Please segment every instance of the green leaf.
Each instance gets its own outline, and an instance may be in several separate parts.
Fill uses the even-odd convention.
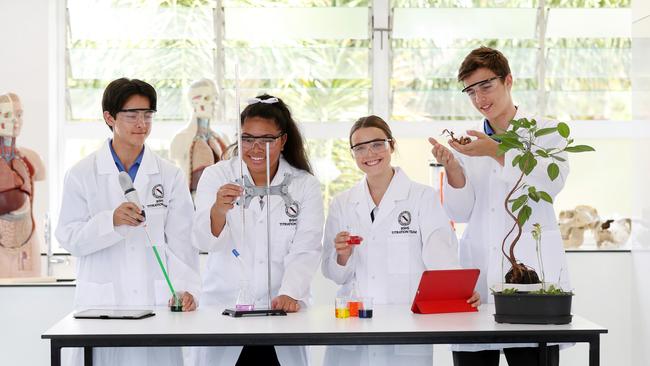
[[[541,199],[547,202],[552,204],[553,202],[553,200],[551,196],[546,192],[542,191],[538,191],[538,193]]]
[[[538,149],[536,152],[538,156],[546,158],[550,157],[549,156],[547,152],[541,149]]]
[[[529,194],[530,193],[532,193],[536,192],[536,187],[532,186],[531,185],[528,189]]]
[[[521,136],[515,132],[513,131],[506,131],[504,135],[504,137],[507,137],[512,138],[517,140],[521,139]]]
[[[505,137],[501,139],[501,143],[499,144],[505,145],[511,148],[523,148],[523,144],[516,139],[514,139]]]
[[[551,180],[552,181],[556,179],[558,177],[559,173],[559,167],[556,163],[552,163],[548,165],[547,170],[548,175]]]
[[[560,122],[557,126],[558,133],[563,137],[566,138],[568,138],[570,134],[570,130],[569,126],[565,123],[564,122]]]
[[[520,208],[526,203],[528,198],[526,195],[523,195],[514,200],[511,209],[513,213],[517,211]]]
[[[532,209],[528,205],[524,205],[521,209],[518,214],[517,220],[520,225],[522,226],[527,222],[530,217],[532,213]]]
[[[592,147],[588,145],[578,145],[574,146],[569,146],[565,148],[565,151],[574,153],[583,152],[594,151],[596,150]]]
[[[512,165],[513,167],[517,165],[520,160],[522,156],[523,155],[518,155],[513,158]]]
[[[522,126],[520,120],[515,120],[513,119],[510,123],[511,126],[518,128]]]
[[[543,128],[536,131],[534,135],[536,137],[538,137],[546,135],[553,133],[557,131],[557,127],[552,127],[548,128]]]
[[[533,201],[538,202],[539,202],[540,198],[538,194],[538,192],[532,192],[528,195]]]
[[[563,158],[556,154],[551,154],[552,158],[557,160],[561,162],[565,162],[567,160]]]
[[[500,144],[498,145],[497,156],[505,155],[504,154],[511,149],[513,148],[504,144]]]
[[[527,159],[527,162],[525,163],[525,167],[523,171],[525,175],[529,175],[534,169],[537,164],[537,161],[532,154],[533,153],[526,153],[529,154],[526,159]]]

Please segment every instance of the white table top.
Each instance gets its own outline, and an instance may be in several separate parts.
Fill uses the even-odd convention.
[[[221,315],[224,307],[201,307],[196,312],[172,313],[166,308],[157,308],[155,317],[138,320],[119,320],[75,319],[69,314],[43,334],[42,338],[61,339],[97,337],[126,338],[138,337],[147,339],[156,337],[193,336],[238,339],[266,338],[275,337],[280,344],[283,338],[294,337],[288,344],[296,344],[296,339],[305,339],[305,344],[343,344],[332,340],[337,338],[350,340],[355,335],[375,344],[385,343],[390,340],[372,340],[372,336],[380,338],[388,336],[394,341],[396,337],[455,337],[465,335],[506,335],[537,336],[545,334],[591,334],[606,333],[607,329],[575,315],[571,324],[554,325],[501,324],[494,322],[494,305],[482,305],[479,312],[423,315],[411,313],[409,305],[386,305],[375,307],[372,319],[351,318],[335,319],[333,306],[319,306],[284,316],[234,318]],[[354,343],[362,344],[359,338]]]

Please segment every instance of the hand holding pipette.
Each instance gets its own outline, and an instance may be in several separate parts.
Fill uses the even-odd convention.
[[[114,210],[113,215],[113,225],[116,227],[122,225],[134,226],[138,226],[145,221],[144,211],[135,204],[131,202],[124,202]]]

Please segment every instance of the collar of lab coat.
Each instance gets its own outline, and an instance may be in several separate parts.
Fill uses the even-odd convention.
[[[530,119],[534,118],[533,116],[528,113],[525,109],[520,106],[516,106],[516,113],[514,117],[513,116],[513,120],[524,118]],[[480,125],[475,128],[479,131],[484,132],[484,123],[487,121],[489,124],[489,120],[486,119],[488,118],[483,118],[480,123]],[[492,126],[491,123],[490,126]]]
[[[153,154],[145,144],[142,160],[135,179],[134,186],[138,192],[139,196],[143,199],[147,189],[147,185],[149,181],[149,175],[159,173],[159,168],[155,161]],[[107,140],[103,146],[98,152],[96,163],[98,175],[118,175],[119,171],[111,154],[109,145],[110,139]],[[119,185],[119,179],[116,177],[114,181],[117,185],[120,193],[122,188]],[[145,204],[145,202],[140,203]]]
[[[379,223],[394,209],[396,202],[407,199],[410,189],[411,181],[401,168],[394,167],[395,173],[386,192],[381,200],[379,209],[375,218],[374,222],[371,221],[368,209],[367,200],[371,199],[367,184],[367,177],[364,177],[357,185],[353,187],[350,201],[356,206],[356,211],[360,218],[360,222],[369,227]]]

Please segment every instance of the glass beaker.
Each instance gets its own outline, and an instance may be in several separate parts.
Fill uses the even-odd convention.
[[[238,295],[236,302],[235,309],[237,311],[254,311],[254,299],[249,287],[248,281],[240,281],[240,287]]]
[[[335,302],[335,317],[338,318],[348,318],[350,315],[348,306],[348,302],[346,297],[336,297]]]
[[[364,297],[362,300],[361,309],[359,309],[359,315],[358,313],[359,318],[372,318],[373,316],[373,298],[371,297]]]

